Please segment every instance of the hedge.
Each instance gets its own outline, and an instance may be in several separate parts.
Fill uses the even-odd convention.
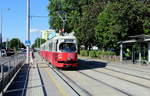
[[[96,57],[105,56],[103,55],[108,56],[116,55],[116,53],[115,52],[107,51],[91,51],[85,50],[81,50],[80,53],[81,56],[89,56],[93,58]]]

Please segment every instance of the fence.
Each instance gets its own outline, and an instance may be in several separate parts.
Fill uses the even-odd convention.
[[[13,56],[8,60],[0,64],[0,92],[3,96],[4,87],[5,88],[15,75],[18,70],[19,69],[20,69],[23,64],[23,63],[25,60],[25,55],[23,54],[17,54]]]

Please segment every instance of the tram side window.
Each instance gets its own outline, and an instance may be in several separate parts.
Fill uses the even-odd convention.
[[[43,47],[43,50],[45,50],[45,44]]]
[[[49,51],[52,51],[52,43],[49,43]]]
[[[47,43],[46,46],[46,50],[49,51],[49,47]]]
[[[52,50],[54,51],[57,51],[56,47],[57,49],[56,44],[54,41],[53,46]]]

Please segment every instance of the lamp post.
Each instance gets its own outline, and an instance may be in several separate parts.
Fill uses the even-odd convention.
[[[2,12],[2,8],[1,11],[1,27],[0,40],[0,56],[3,54],[1,54],[2,42],[2,15],[3,17]]]
[[[27,19],[26,24],[27,22],[26,29],[26,34],[27,38],[26,36],[27,41],[30,41],[30,0],[27,0],[27,14],[26,21]],[[26,45],[27,51],[26,56],[27,64],[29,64],[29,54],[30,44],[28,45]]]

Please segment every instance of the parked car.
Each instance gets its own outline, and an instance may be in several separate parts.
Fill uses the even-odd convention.
[[[3,50],[2,48],[1,53],[2,58],[3,56],[7,56],[6,50],[4,48]]]
[[[14,50],[10,49],[8,49],[6,50],[7,56],[10,56],[15,54]]]

